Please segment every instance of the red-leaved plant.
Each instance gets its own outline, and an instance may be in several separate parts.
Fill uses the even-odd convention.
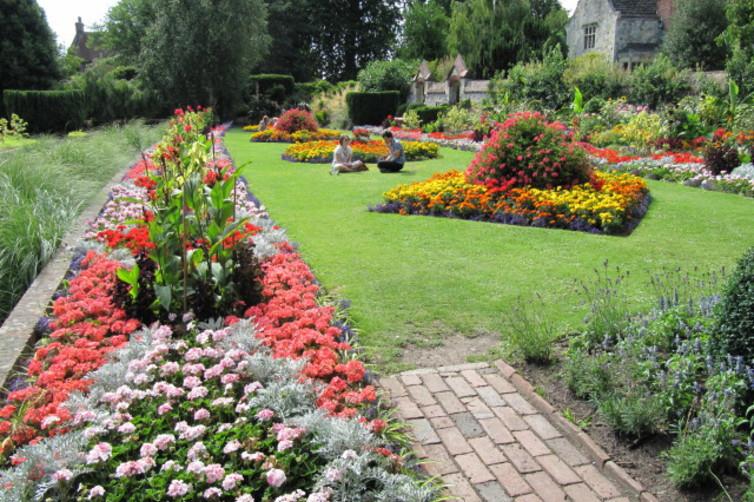
[[[317,122],[312,113],[305,110],[294,108],[286,111],[282,114],[275,124],[275,128],[289,133],[293,133],[298,131],[305,130],[316,132],[319,127]]]
[[[528,186],[544,189],[549,189],[561,186],[568,187],[590,181],[591,168],[585,151],[575,144],[563,125],[557,122],[548,122],[542,114],[533,112],[511,114],[504,123],[500,124],[492,131],[489,139],[467,169],[466,174],[468,181],[485,186],[492,191],[506,191],[511,188]]]

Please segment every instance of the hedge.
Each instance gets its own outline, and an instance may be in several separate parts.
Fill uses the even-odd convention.
[[[378,125],[382,123],[388,115],[395,115],[401,100],[399,91],[384,91],[382,92],[351,92],[346,95],[349,117],[354,125]]]
[[[87,106],[84,92],[79,90],[59,91],[17,90],[4,90],[3,95],[3,100],[5,111],[8,115],[15,113],[29,123],[29,132],[35,133],[46,132],[62,132],[83,128]]]
[[[257,74],[249,76],[249,87],[252,94],[256,94],[256,86],[258,83],[260,94],[265,94],[275,86],[282,86],[285,90],[285,97],[290,96],[294,91],[295,82],[293,76],[281,74]]]
[[[337,89],[334,85],[325,80],[318,80],[318,81],[298,83],[294,84],[294,94],[299,101],[310,101],[314,96],[323,92],[329,92]]]
[[[409,105],[408,109],[417,113],[420,119],[422,124],[427,124],[435,122],[438,119],[439,115],[449,109],[449,105],[440,105],[434,106],[419,104]]]

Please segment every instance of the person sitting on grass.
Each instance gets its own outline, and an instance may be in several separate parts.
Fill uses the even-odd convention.
[[[272,123],[272,121],[269,116],[265,115],[264,115],[261,120],[258,126],[258,131],[264,131],[270,127],[271,127]]]
[[[386,130],[383,134],[383,139],[388,149],[388,155],[379,161],[378,162],[378,167],[382,173],[392,173],[400,171],[403,167],[405,163],[405,155],[404,148],[398,140],[394,138],[392,133]]]
[[[353,153],[350,146],[351,140],[348,136],[342,135],[339,139],[339,143],[334,151],[332,165],[330,172],[330,174],[336,175],[340,173],[356,172],[369,170],[362,160],[353,160]]]

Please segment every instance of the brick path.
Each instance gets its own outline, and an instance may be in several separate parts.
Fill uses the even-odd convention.
[[[585,434],[566,420],[534,392],[533,388],[508,365],[499,361],[493,364],[475,363],[409,371],[396,376],[381,378],[380,385],[396,405],[399,415],[412,427],[417,455],[428,460],[424,467],[429,475],[442,477],[452,495],[466,502],[561,502],[565,501],[586,502],[598,501],[625,502],[640,500],[649,502],[656,499],[610,459],[608,455]]]

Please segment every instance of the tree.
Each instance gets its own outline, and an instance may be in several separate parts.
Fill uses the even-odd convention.
[[[728,0],[726,8],[726,14],[728,21],[728,26],[722,37],[732,54],[726,64],[726,69],[732,79],[736,81],[741,88],[742,92],[754,92],[754,0]]]
[[[57,51],[54,36],[48,25],[44,12],[34,0],[0,0],[0,25],[2,29],[0,35],[0,62],[2,62],[2,78],[0,78],[0,89],[46,89],[51,87],[60,76],[57,64]]]
[[[408,6],[405,13],[403,44],[400,51],[401,56],[410,59],[418,59],[435,60],[447,55],[447,34],[450,20],[445,10],[437,0],[412,0]]]
[[[448,41],[450,52],[462,54],[469,66],[482,77],[489,78],[497,71],[510,68],[516,63],[541,54],[543,50],[555,45],[564,39],[564,28],[567,21],[567,16],[556,0],[467,0],[467,2],[453,2]]]
[[[215,107],[222,117],[234,113],[251,70],[260,60],[269,45],[266,23],[267,10],[263,0],[172,0],[155,2],[153,6],[155,14],[154,22],[148,26],[140,52],[139,62],[141,73],[147,87],[156,93],[166,105],[208,104]]]
[[[368,92],[377,91],[386,91],[393,90],[401,92],[402,99],[407,99],[412,78],[416,72],[417,64],[415,61],[409,61],[398,59],[390,61],[375,61],[371,62],[363,69],[358,74],[358,79],[363,90]]]
[[[105,43],[110,49],[127,63],[132,64],[137,62],[148,30],[155,18],[155,0],[122,0],[109,10],[105,26]]]
[[[693,68],[700,67],[706,70],[719,70],[723,68],[728,52],[726,47],[716,42],[718,38],[725,30],[728,24],[725,14],[725,0],[679,0],[669,28],[664,39],[663,50],[670,58],[676,66],[683,68]]]
[[[394,48],[400,21],[400,0],[312,0],[306,14],[312,25],[311,52],[319,75],[331,81],[354,79],[359,69],[371,61],[388,57]]]

